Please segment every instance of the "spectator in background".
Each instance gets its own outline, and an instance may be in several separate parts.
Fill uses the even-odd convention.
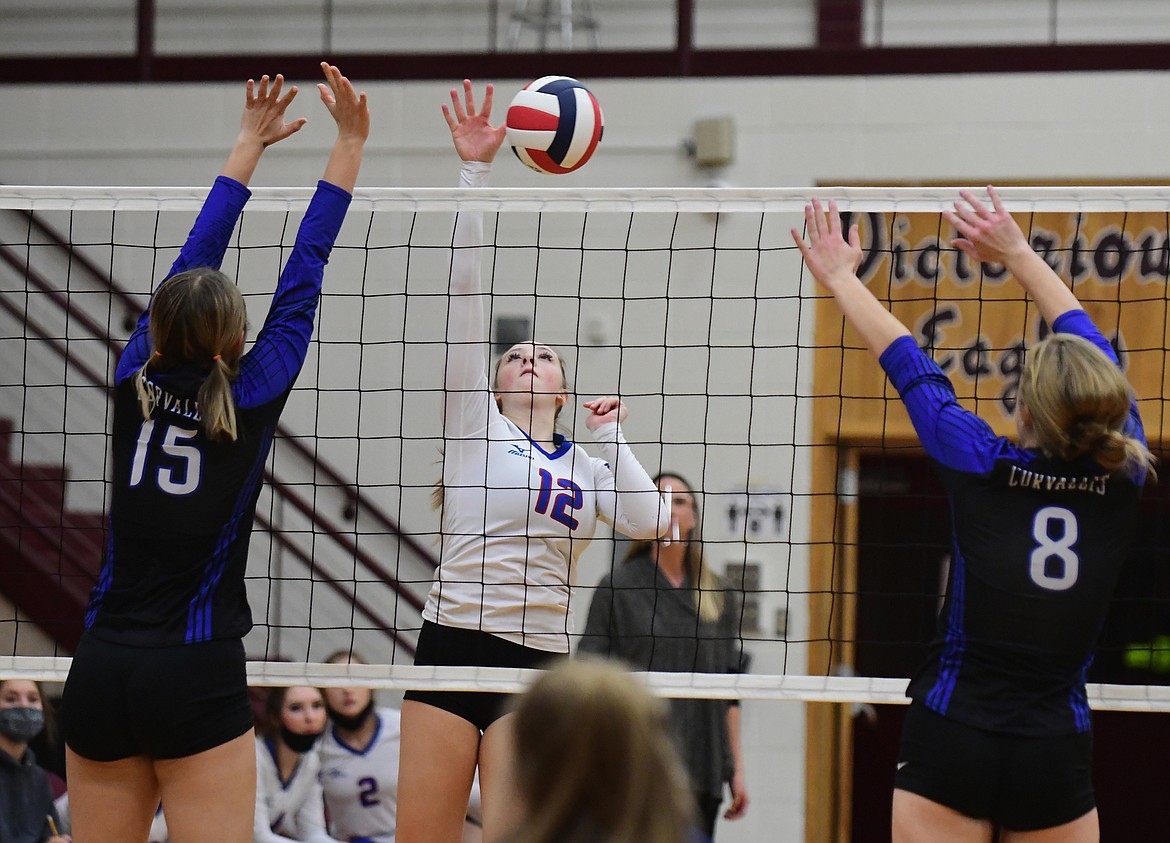
[[[321,763],[320,773],[331,834],[336,838],[354,843],[393,843],[395,838],[400,715],[396,708],[376,706],[372,690],[364,687],[323,688],[327,714],[332,724],[317,745]],[[478,843],[482,838],[482,816],[478,778],[473,783],[462,836],[463,843]],[[361,656],[340,650],[325,659],[330,664],[368,664]]]
[[[45,709],[40,685],[33,680],[0,680],[0,842],[9,843],[69,843],[70,838],[60,833],[60,818],[55,807],[47,773],[36,764],[36,758],[27,744],[53,721],[51,711]]]
[[[619,658],[636,671],[735,673],[740,672],[743,658],[738,633],[739,604],[706,563],[702,548],[701,515],[692,487],[676,473],[662,472],[655,481],[670,503],[671,526],[665,535],[654,541],[632,543],[624,561],[601,580],[592,600],[579,652]],[[698,811],[699,828],[712,838],[727,784],[732,801],[722,815],[728,819],[742,818],[748,806],[740,739],[740,709],[737,701],[680,698],[670,700],[672,736],[689,775]]]
[[[305,841],[309,843],[337,843],[326,833],[319,756],[311,750],[326,727],[326,711],[322,693],[315,687],[296,686],[271,688],[266,701],[263,735],[256,739],[257,767],[257,787],[253,843],[285,843],[289,841]]]
[[[693,807],[687,780],[668,734],[666,706],[620,668],[591,658],[562,661],[546,673],[519,700],[512,727],[513,760],[511,773],[514,793],[524,816],[520,826],[507,838],[509,843],[680,843],[692,839]]]
[[[388,707],[376,707],[372,690],[363,687],[323,688],[325,707],[330,723],[318,745],[320,775],[329,822],[329,832],[335,838],[353,843],[393,843],[395,835],[399,749],[399,711]],[[359,655],[341,651],[328,656],[326,662],[332,664],[367,664]]]

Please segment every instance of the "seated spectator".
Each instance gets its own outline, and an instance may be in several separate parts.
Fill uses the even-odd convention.
[[[320,775],[329,822],[329,831],[335,838],[353,843],[394,843],[399,746],[399,712],[394,708],[376,707],[372,691],[367,688],[323,688],[326,710],[331,724],[319,743]],[[338,651],[325,660],[331,664],[367,664],[360,656]]]
[[[510,843],[681,843],[693,839],[694,805],[686,776],[667,731],[667,707],[618,666],[585,657],[558,662],[521,697],[512,726],[513,763],[512,783],[525,818],[510,838]]]
[[[322,787],[319,775],[320,761],[313,748],[326,725],[325,703],[321,693],[315,686],[273,687],[267,697],[262,734],[256,738],[257,766],[257,787],[253,837],[254,843],[286,843],[291,840],[309,843],[337,843],[326,833]]]
[[[70,843],[70,837],[60,833],[60,818],[57,812],[47,774],[37,765],[35,755],[27,744],[51,722],[52,712],[45,709],[40,684],[29,680],[0,680],[0,841],[7,843]]]
[[[317,747],[321,762],[321,778],[331,834],[336,838],[354,843],[394,843],[395,832],[400,716],[397,708],[376,707],[372,690],[366,687],[323,688],[327,711],[331,724]],[[463,843],[479,843],[482,839],[482,816],[478,778],[474,779],[463,832]],[[325,660],[331,664],[367,664],[360,656],[343,651],[335,653]]]

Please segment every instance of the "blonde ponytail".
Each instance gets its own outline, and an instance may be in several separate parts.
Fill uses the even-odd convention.
[[[713,623],[718,621],[723,614],[725,602],[725,591],[724,584],[707,563],[701,548],[701,539],[692,539],[687,555],[687,566],[692,577],[692,581],[696,583],[695,594],[699,617],[704,622]]]
[[[146,375],[150,367],[173,366],[179,364],[210,365],[210,370],[197,392],[202,430],[212,441],[235,441],[238,435],[237,416],[231,386],[239,371],[239,357],[246,325],[246,310],[242,296],[233,282],[217,269],[199,268],[179,273],[166,280],[155,293],[151,301],[150,334],[154,350],[151,357],[136,375],[135,385],[144,418],[150,417],[157,399]]]
[[[1119,469],[1123,469],[1131,476],[1136,477],[1143,473],[1151,481],[1157,481],[1157,473],[1155,469],[1157,459],[1142,442],[1134,438],[1125,436],[1114,431],[1109,436],[1119,438],[1122,457]]]
[[[1124,468],[1129,461],[1130,456],[1127,446],[1127,438],[1120,431],[1114,430],[1095,431],[1096,435],[1092,436],[1091,444],[1083,450],[1089,453],[1099,465],[1112,472]]]
[[[198,400],[204,433],[212,441],[235,441],[237,437],[237,427],[236,410],[231,390],[231,383],[238,373],[217,354],[212,361],[212,368],[200,387],[198,393]]]
[[[134,378],[136,392],[144,420],[149,419],[154,408],[155,400],[149,389],[145,375],[148,367],[153,359],[153,354],[142,367],[135,373]]]
[[[1135,479],[1144,472],[1153,477],[1154,458],[1142,443],[1124,433],[1133,399],[1132,389],[1122,373],[1103,351],[1084,338],[1070,334],[1052,334],[1032,349],[1020,380],[1018,398],[1040,449],[1048,455],[1067,461],[1089,456],[1108,472],[1124,471]]]

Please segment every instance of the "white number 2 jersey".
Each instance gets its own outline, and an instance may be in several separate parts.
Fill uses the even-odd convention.
[[[338,740],[332,725],[319,740],[317,750],[320,760],[320,773],[330,835],[340,840],[379,843],[393,843],[395,837],[396,805],[400,735],[400,713],[394,708],[377,708],[378,729],[367,747],[352,747]]]

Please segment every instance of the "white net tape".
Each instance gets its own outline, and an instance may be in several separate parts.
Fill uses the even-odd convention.
[[[844,209],[860,212],[936,213],[952,208],[960,187],[822,187],[741,189],[712,188],[588,188],[567,190],[516,188],[492,188],[471,191],[451,188],[357,188],[350,211],[405,212],[472,210],[518,212],[666,212],[699,213],[726,212],[801,212],[811,196],[836,201]],[[206,197],[207,187],[0,186],[0,208],[23,210],[108,211],[197,211]],[[1047,212],[1163,212],[1170,208],[1170,186],[1086,186],[1068,187],[1020,186],[999,188],[998,192],[1008,211]],[[312,188],[253,188],[248,211],[285,211],[303,209],[312,195]],[[970,187],[979,196],[984,187]]]
[[[516,693],[524,690],[541,674],[540,670],[505,668],[257,662],[247,663],[249,685],[262,686],[362,687],[389,691],[420,690]],[[905,691],[908,680],[889,678],[640,672],[635,674],[659,697],[847,703],[907,704]],[[1170,687],[1089,683],[1087,690],[1090,705],[1096,710],[1170,712]],[[64,657],[0,657],[0,677],[51,682],[64,682],[72,660]]]

